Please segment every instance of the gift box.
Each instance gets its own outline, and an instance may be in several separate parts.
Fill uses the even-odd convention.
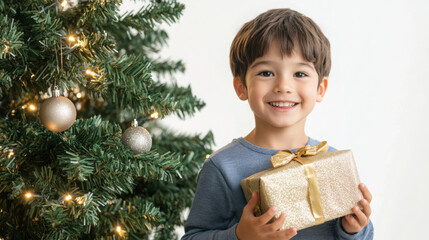
[[[255,174],[241,181],[241,186],[247,200],[251,199],[251,193],[256,190],[259,194],[259,204],[255,210],[257,216],[263,214],[272,206],[277,206],[276,214],[272,221],[278,218],[283,211],[288,215],[281,229],[294,227],[298,230],[312,226],[353,213],[351,209],[355,206],[362,208],[359,202],[363,197],[358,187],[360,182],[355,162],[351,150],[346,150],[326,152],[329,147],[326,142],[322,142],[315,146],[306,146],[297,150],[295,154],[288,150],[278,152],[270,158],[273,168]]]

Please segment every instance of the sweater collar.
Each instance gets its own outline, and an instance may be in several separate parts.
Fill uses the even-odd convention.
[[[255,145],[249,142],[242,137],[238,138],[233,140],[236,141],[237,141],[245,147],[253,151],[269,155],[273,155],[279,151],[282,151],[280,150],[263,148]],[[307,142],[306,145],[310,145],[313,146],[318,144],[320,142],[316,140],[309,137]],[[290,149],[290,151],[294,153],[295,151],[299,149],[300,148],[296,148],[294,149]]]

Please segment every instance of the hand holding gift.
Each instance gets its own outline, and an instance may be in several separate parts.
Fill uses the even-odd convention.
[[[341,224],[343,228],[347,233],[352,234],[356,233],[360,231],[366,226],[369,224],[369,218],[371,214],[371,209],[370,204],[372,199],[372,195],[366,186],[362,183],[359,186],[359,187],[363,195],[364,199],[360,200],[361,205],[363,206],[363,210],[359,210],[361,209],[357,206],[354,206],[352,210],[355,213],[344,216],[341,220]]]
[[[251,198],[246,206],[244,207],[242,216],[236,228],[236,235],[239,240],[249,240],[256,239],[254,240],[265,239],[277,239],[286,240],[291,238],[297,234],[297,230],[294,228],[290,228],[285,230],[279,231],[283,224],[286,218],[286,214],[282,213],[278,219],[271,223],[267,223],[275,216],[277,209],[274,207],[272,207],[262,215],[258,217],[254,216],[254,211],[258,203],[258,196],[257,192],[253,192]]]
[[[328,146],[326,142],[321,142],[315,146],[306,146],[293,153],[287,150],[278,152],[270,158],[273,168],[254,174],[240,182],[247,200],[251,198],[251,192],[257,191],[261,200],[256,208],[257,215],[261,215],[274,206],[280,210],[274,216],[274,220],[280,217],[280,212],[285,212],[289,215],[284,221],[281,230],[293,227],[299,230],[351,214],[355,213],[356,217],[350,216],[342,219],[342,226],[346,232],[353,233],[361,230],[369,221],[370,209],[369,205],[370,197],[369,191],[357,188],[360,182],[353,156],[350,150],[327,152]],[[365,207],[361,204],[369,203]],[[367,199],[362,202],[362,198]]]

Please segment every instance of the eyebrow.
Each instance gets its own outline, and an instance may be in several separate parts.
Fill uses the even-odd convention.
[[[311,68],[313,70],[315,70],[314,66],[311,65],[311,64],[304,62],[300,62],[296,64],[298,65],[305,66]]]
[[[267,65],[275,63],[272,61],[258,61],[254,63],[250,66],[250,68],[254,68],[259,65],[265,65],[263,64]],[[304,62],[299,62],[295,64],[298,65],[303,66],[313,69],[311,70],[315,70],[314,66],[311,65],[311,64]]]
[[[254,62],[249,68],[253,68],[259,65],[263,65],[265,64],[267,65],[274,62],[270,61],[256,61],[258,62]]]

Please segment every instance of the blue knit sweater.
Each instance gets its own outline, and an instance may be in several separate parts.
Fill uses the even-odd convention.
[[[185,234],[181,240],[237,240],[235,232],[236,227],[241,217],[243,209],[247,203],[240,185],[241,180],[255,173],[271,168],[270,157],[279,150],[267,149],[256,146],[248,142],[243,138],[233,139],[232,142],[214,153],[206,160],[198,177],[198,183],[196,193],[188,219],[185,225]],[[297,235],[292,238],[294,240],[315,240],[320,239],[326,240],[337,239],[346,240],[350,239],[361,240],[369,240],[373,239],[373,225],[371,223],[358,233],[352,235],[345,233],[340,224],[340,218],[325,222],[325,223],[298,231]],[[315,145],[320,142],[309,137],[308,145]],[[331,146],[328,151],[336,151]],[[297,151],[294,148],[292,152]]]

